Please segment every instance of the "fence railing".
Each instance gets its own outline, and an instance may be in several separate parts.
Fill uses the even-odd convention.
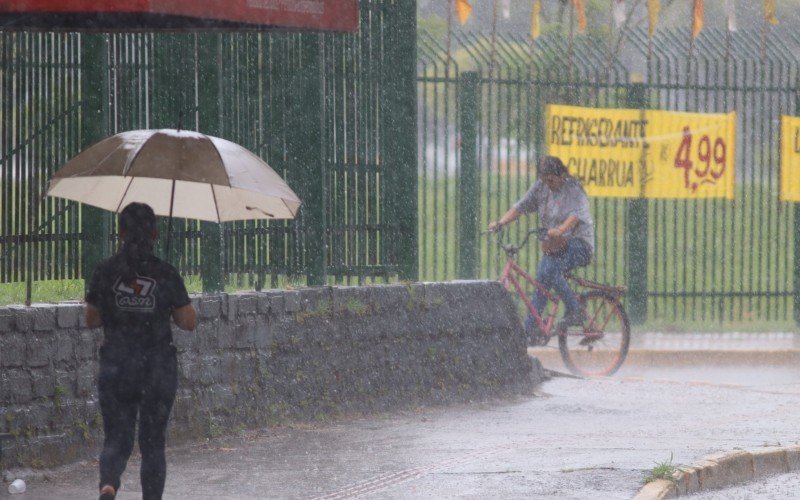
[[[551,103],[614,108],[625,107],[712,112],[737,111],[736,199],[701,200],[592,199],[591,208],[597,225],[596,260],[584,271],[589,278],[629,285],[628,307],[636,321],[788,321],[800,313],[800,207],[777,199],[779,115],[798,113],[798,35],[792,34],[763,41],[761,34],[704,30],[688,58],[688,33],[659,30],[650,52],[645,32],[629,31],[622,52],[613,57],[590,40],[544,36],[532,43],[525,36],[454,33],[449,55],[443,42],[424,32],[417,36],[405,2],[363,2],[359,34],[128,34],[0,33],[0,214],[0,283],[45,281],[83,278],[89,249],[107,255],[115,233],[111,216],[59,200],[39,199],[53,170],[100,136],[137,128],[174,127],[182,112],[184,126],[237,141],[263,157],[284,176],[305,202],[300,218],[291,222],[212,224],[182,221],[175,226],[176,263],[184,273],[201,275],[208,288],[230,281],[271,286],[287,275],[311,283],[420,278],[427,280],[498,276],[500,259],[491,241],[478,233],[517,200],[535,179],[534,164],[544,150],[544,109]],[[538,250],[532,247],[520,260],[532,270],[538,261]],[[511,237],[523,234],[525,222],[514,227]]]
[[[592,198],[591,208],[596,224],[596,259],[585,272],[589,278],[628,285],[628,307],[635,321],[789,321],[799,313],[798,207],[777,200],[779,115],[798,112],[798,37],[794,35],[765,44],[760,33],[727,33],[708,29],[696,41],[689,59],[688,33],[660,30],[649,49],[645,31],[628,32],[622,51],[611,58],[605,48],[581,37],[572,43],[555,35],[533,41],[505,34],[494,37],[462,32],[453,33],[448,54],[443,42],[421,32],[419,48],[420,277],[435,280],[463,277],[497,277],[501,270],[498,253],[491,239],[478,237],[489,221],[497,219],[534,182],[536,158],[545,153],[544,110],[548,104],[567,104],[603,108],[647,108],[699,112],[737,112],[736,200],[663,200]],[[539,258],[536,247],[521,255],[521,261],[533,271]],[[512,239],[522,234],[531,220],[512,228]]]
[[[204,289],[218,289],[226,282],[245,282],[252,286],[274,286],[282,276],[308,283],[363,281],[416,275],[416,227],[406,215],[415,211],[416,178],[413,169],[416,145],[414,123],[415,31],[413,2],[362,1],[359,33],[209,33],[175,34],[130,33],[100,34],[0,32],[0,205],[0,283],[26,282],[30,300],[33,281],[82,279],[98,260],[112,251],[114,220],[110,214],[86,207],[63,210],[74,203],[41,197],[54,170],[89,144],[123,130],[176,127],[181,114],[183,127],[230,139],[257,153],[284,177],[304,202],[297,220],[216,224],[179,220],[173,226],[174,262],[184,274],[200,274]]]

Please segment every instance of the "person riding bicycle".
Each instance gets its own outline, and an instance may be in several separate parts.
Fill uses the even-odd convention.
[[[566,247],[557,254],[544,254],[539,262],[536,279],[549,289],[554,289],[565,303],[566,309],[562,321],[562,327],[581,326],[583,321],[577,296],[570,287],[564,276],[570,270],[588,265],[591,261],[594,251],[594,223],[590,213],[587,195],[578,180],[571,176],[561,160],[554,156],[543,156],[537,166],[537,179],[524,196],[511,207],[500,219],[489,224],[488,229],[494,232],[523,215],[538,212],[541,224],[547,229],[547,236],[555,238],[562,237],[566,239]],[[547,300],[545,294],[537,288],[532,301],[533,305],[541,315]],[[536,335],[536,326],[530,314],[525,321],[526,332]]]

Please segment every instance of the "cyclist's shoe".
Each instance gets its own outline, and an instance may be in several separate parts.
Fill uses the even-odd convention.
[[[547,344],[549,340],[533,321],[526,321],[524,327],[525,325],[525,331],[529,346],[543,346]]]
[[[566,311],[563,318],[559,323],[559,329],[566,329],[572,327],[583,327],[584,323],[583,315],[578,311],[574,312],[570,311]]]

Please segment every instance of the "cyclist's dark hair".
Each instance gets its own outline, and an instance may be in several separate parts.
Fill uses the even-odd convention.
[[[549,155],[541,157],[537,166],[537,174],[539,177],[552,174],[561,177],[569,176],[569,172],[559,157]]]
[[[156,217],[152,208],[147,204],[135,202],[126,206],[119,215],[119,227],[123,242],[118,254],[122,257],[120,272],[125,283],[129,283],[134,280],[143,261],[153,254],[153,245],[156,228]]]

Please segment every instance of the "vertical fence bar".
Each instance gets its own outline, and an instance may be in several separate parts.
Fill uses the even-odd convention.
[[[304,234],[306,278],[308,286],[318,286],[326,283],[327,244],[325,197],[327,178],[326,157],[323,153],[322,133],[325,122],[323,107],[323,68],[322,59],[323,35],[315,34],[304,34],[300,42],[301,51],[299,64],[293,68],[291,87],[291,102],[288,114],[289,125],[289,153],[292,167],[298,170],[299,175],[294,176],[304,181],[302,215]]]
[[[87,34],[82,36],[81,51],[81,143],[82,149],[87,147],[108,135],[108,101],[109,91],[108,70],[109,66],[108,53],[108,36],[103,34]],[[82,209],[82,237],[83,241],[82,264],[82,276],[85,281],[85,287],[88,286],[88,280],[97,264],[107,255],[110,230],[110,217],[100,209],[84,205]]]
[[[220,101],[222,90],[221,86],[222,54],[222,34],[204,34],[198,36],[197,52],[198,90],[198,106],[200,111],[198,121],[198,130],[211,135],[219,135],[221,118]],[[224,281],[222,269],[222,225],[203,221],[201,227],[202,240],[200,244],[201,252],[200,260],[202,287],[204,292],[222,291]]]
[[[461,138],[460,139],[460,176],[459,189],[460,211],[459,237],[457,247],[459,251],[458,276],[462,279],[471,279],[476,277],[477,269],[477,239],[479,219],[479,199],[480,193],[477,158],[477,131],[480,73],[472,71],[462,73],[459,77],[459,97],[458,101]]]
[[[628,200],[626,229],[627,243],[628,307],[630,319],[633,324],[641,324],[647,319],[648,282],[648,203],[645,197]],[[645,87],[643,83],[632,83],[628,88],[627,103],[629,107],[643,110],[647,105]],[[640,175],[645,175],[644,168]],[[644,157],[642,161],[644,166]]]
[[[400,280],[416,280],[419,276],[418,222],[417,213],[418,208],[417,103],[416,74],[417,68],[417,49],[416,0],[399,0],[391,4],[384,2],[389,15],[384,17],[386,39],[384,43],[382,90],[383,107],[382,120],[383,156],[387,161],[382,162],[382,168],[391,170],[392,184],[386,185],[383,192],[389,197],[389,219],[397,226],[393,244],[396,261],[388,264],[397,264]],[[386,244],[387,237],[381,243]]]

